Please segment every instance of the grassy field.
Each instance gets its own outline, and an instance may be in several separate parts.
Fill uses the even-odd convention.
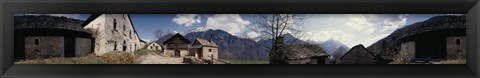
[[[124,52],[114,51],[116,52],[109,52],[104,54],[100,56],[96,56],[92,54],[84,57],[79,57],[65,58],[61,57],[42,59],[35,59],[21,60],[14,63],[17,64],[133,64],[134,59],[135,60],[134,56],[130,53]]]
[[[267,60],[245,60],[231,59],[226,59],[224,60],[230,61],[231,64],[267,64],[270,62]]]

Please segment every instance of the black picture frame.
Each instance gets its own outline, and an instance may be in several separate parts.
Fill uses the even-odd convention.
[[[251,78],[255,77],[280,78],[300,77],[302,78],[317,77],[362,78],[380,77],[401,78],[415,77],[428,78],[478,78],[480,73],[478,65],[479,61],[478,47],[480,34],[479,25],[479,19],[480,3],[476,0],[374,0],[237,0],[132,0],[84,0],[80,1],[74,0],[0,0],[0,38],[0,70],[1,77],[10,78],[35,77],[44,78],[52,78],[77,77],[81,78],[88,77],[113,77],[117,78],[128,77],[140,78],[145,77],[192,78],[206,77],[209,78]],[[194,13],[207,14],[213,13],[218,14],[226,14],[233,13],[237,14],[266,13],[290,13],[313,14],[466,14],[467,18],[467,64],[463,65],[136,65],[112,65],[108,64],[100,65],[89,64],[75,65],[62,64],[52,65],[42,65],[38,64],[28,65],[17,65],[13,64],[14,41],[13,20],[14,14],[29,14],[74,14],[111,13],[120,14],[124,13],[147,14],[153,13],[158,14]]]

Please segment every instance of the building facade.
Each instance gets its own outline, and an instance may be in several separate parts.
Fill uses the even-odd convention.
[[[178,33],[172,36],[172,37],[168,39],[163,42],[164,48],[164,52],[163,52],[165,56],[176,57],[183,57],[188,55],[189,54],[188,52],[190,45],[189,45],[191,42],[183,36],[180,34]]]
[[[194,57],[198,59],[209,60],[214,59],[218,59],[218,47],[213,41],[209,40],[207,40],[196,38],[194,42],[192,44],[190,48],[189,55],[194,56],[196,56]]]
[[[129,15],[127,14],[92,14],[83,24],[84,28],[94,33],[91,34],[94,35],[95,39],[95,47],[94,52],[96,55],[100,55],[111,51],[118,51],[133,52],[144,47],[146,43],[142,41],[141,40],[136,32]]]
[[[14,35],[15,35],[14,39],[15,45],[14,44],[15,51],[14,56],[15,56],[14,60],[29,59],[51,58],[54,57],[78,57],[85,56],[92,53],[92,44],[93,40],[91,36],[92,34],[83,29],[77,21],[78,20],[70,19],[65,17],[43,16],[15,16],[15,26]],[[54,21],[56,22],[60,21],[60,23],[51,23]]]
[[[155,42],[151,42],[147,47],[146,45],[147,50],[162,50],[162,49],[161,45],[160,45]]]

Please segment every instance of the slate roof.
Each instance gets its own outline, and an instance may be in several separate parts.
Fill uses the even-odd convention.
[[[173,38],[177,37],[181,40],[189,44],[191,43],[189,40],[182,35],[178,33],[177,33],[171,37],[163,42],[163,44],[167,43],[173,40]]]
[[[303,59],[313,57],[325,56],[329,56],[324,49],[320,47],[315,45],[301,44],[289,44],[291,45],[287,45],[285,46],[290,48],[284,48],[282,49],[286,52],[285,55],[287,59]]]
[[[215,47],[219,47],[216,45],[217,44],[212,41],[202,39],[198,38],[196,38],[195,41],[197,41],[203,46]],[[195,44],[194,46],[196,46]]]
[[[367,49],[361,44],[360,44],[358,45],[357,45],[352,48],[346,53],[339,58],[341,59],[347,55],[354,51],[367,51],[365,52],[375,57],[377,56],[375,54],[371,52]]]

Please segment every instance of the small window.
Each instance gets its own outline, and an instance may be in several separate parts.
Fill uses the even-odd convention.
[[[210,50],[209,48],[209,52],[212,52],[211,48]]]
[[[461,41],[460,43],[460,39],[456,39],[456,45],[460,45]]]
[[[117,24],[116,19],[114,19],[113,26],[114,27],[113,30],[118,30],[116,28]]]
[[[117,44],[116,40],[114,43],[114,49],[112,50],[116,50]]]
[[[123,27],[124,31],[127,31],[126,28],[125,24]]]
[[[34,39],[34,43],[37,47],[39,44],[39,39],[37,38]]]

